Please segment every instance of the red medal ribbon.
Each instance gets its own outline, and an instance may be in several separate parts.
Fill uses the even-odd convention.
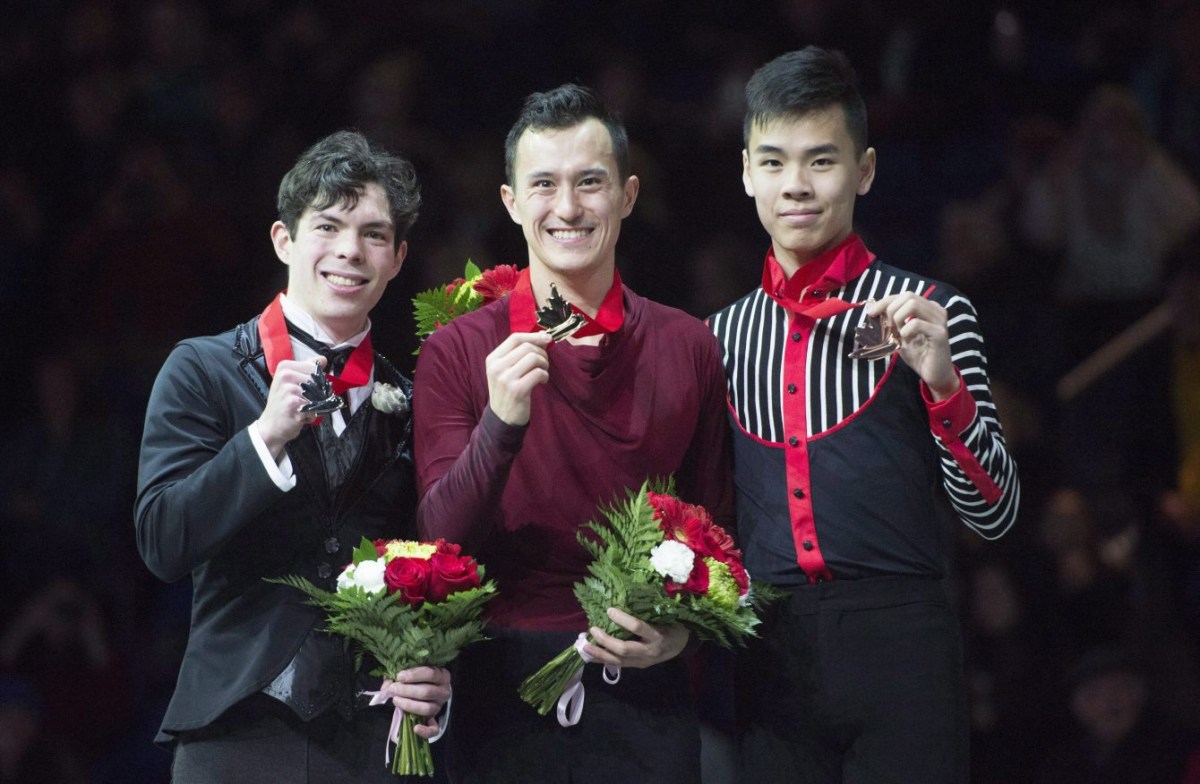
[[[280,293],[266,308],[261,315],[258,324],[258,330],[268,371],[273,377],[279,362],[292,359],[294,355],[282,308]],[[349,389],[362,386],[368,383],[373,365],[373,350],[369,332],[351,354],[341,374],[336,376],[327,374],[335,394],[341,395]]]
[[[622,281],[618,270],[614,267],[613,272],[613,283],[603,299],[595,317],[591,317],[572,304],[572,311],[581,315],[586,321],[585,325],[574,333],[572,337],[585,337],[591,335],[615,332],[623,326],[624,317]],[[510,331],[515,332],[531,332],[539,330],[536,314],[538,307],[532,290],[529,267],[520,272],[516,285],[510,295]]]

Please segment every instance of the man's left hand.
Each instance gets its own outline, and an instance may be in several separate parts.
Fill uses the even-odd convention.
[[[585,651],[599,663],[619,667],[646,668],[673,658],[683,651],[691,633],[680,624],[657,626],[645,622],[617,608],[608,608],[608,615],[615,623],[633,634],[633,639],[623,640],[608,634],[596,626],[590,629],[591,642],[585,646]]]
[[[423,717],[423,721],[414,727],[414,731],[418,736],[428,739],[436,737],[440,729],[437,718],[451,694],[450,673],[446,668],[423,666],[405,670],[399,673],[396,679],[392,680],[388,689],[393,705],[408,713]]]
[[[900,338],[900,355],[928,386],[935,401],[947,399],[959,389],[960,381],[951,358],[946,309],[939,304],[909,291],[884,297],[866,306],[866,313],[871,316],[880,315]]]

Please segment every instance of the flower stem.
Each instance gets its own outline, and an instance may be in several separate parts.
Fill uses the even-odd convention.
[[[584,666],[584,662],[575,646],[570,646],[532,675],[526,678],[522,683],[519,690],[521,698],[536,709],[540,715],[546,715],[557,703],[559,698],[577,672]]]
[[[413,713],[405,713],[399,733],[398,746],[393,761],[392,770],[393,774],[431,777],[435,774],[429,741],[417,735],[414,730],[418,718]]]

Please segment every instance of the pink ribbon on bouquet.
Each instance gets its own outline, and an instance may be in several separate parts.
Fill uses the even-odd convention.
[[[557,704],[557,718],[561,726],[566,727],[574,726],[580,719],[584,703],[585,689],[582,683],[582,678],[584,667],[580,666],[561,694]],[[596,659],[584,650],[587,640],[587,633],[581,632],[573,645],[585,664],[593,663]],[[603,670],[602,677],[607,684],[614,685],[620,681],[621,667],[605,664]]]
[[[399,745],[399,733],[405,713],[399,706],[395,706],[385,745],[385,764],[390,764],[390,749],[392,744]],[[384,704],[391,701],[394,695],[391,690],[395,682],[389,679],[384,679],[378,691],[365,691],[360,693],[371,697],[368,704],[372,706]]]

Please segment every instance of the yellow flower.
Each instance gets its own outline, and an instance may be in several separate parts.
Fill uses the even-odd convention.
[[[704,560],[709,569],[709,582],[707,596],[715,603],[729,609],[737,608],[739,596],[739,589],[728,566],[712,557],[706,557]]]
[[[386,545],[385,552],[388,561],[398,557],[404,557],[428,559],[436,552],[436,545],[411,541],[393,540]]]

